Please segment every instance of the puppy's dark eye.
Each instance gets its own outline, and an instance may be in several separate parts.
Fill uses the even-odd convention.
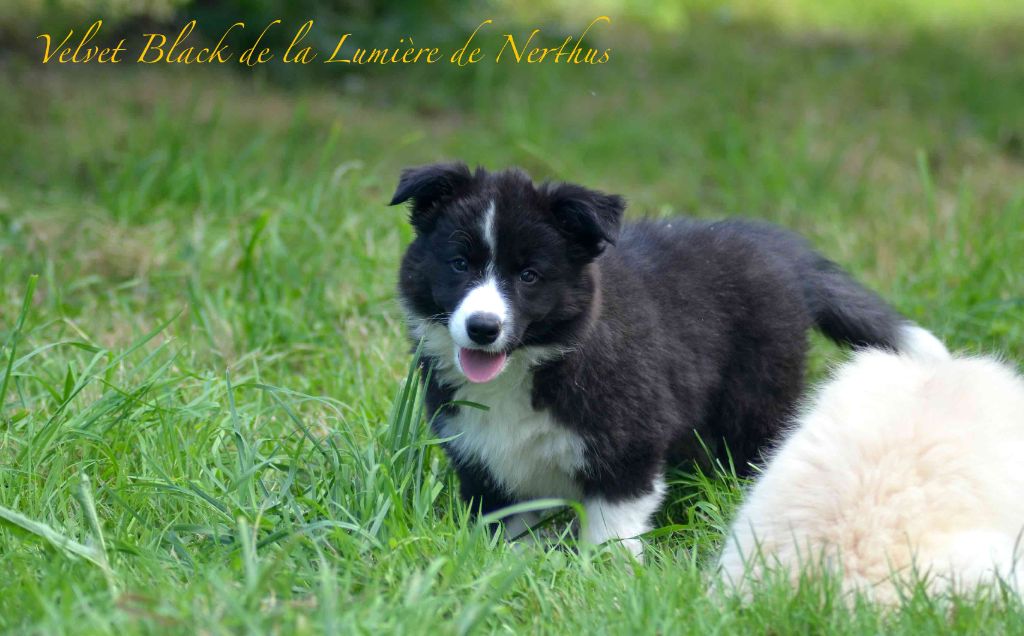
[[[531,284],[535,282],[539,279],[539,274],[535,270],[529,269],[525,269],[521,271],[519,276],[521,281],[527,284]]]
[[[458,257],[451,260],[448,262],[453,270],[458,273],[465,273],[468,269],[468,263],[465,258]]]

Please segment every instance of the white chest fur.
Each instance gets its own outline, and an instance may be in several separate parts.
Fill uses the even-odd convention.
[[[508,368],[497,378],[486,384],[465,384],[456,390],[455,399],[485,405],[487,410],[461,405],[457,415],[446,419],[443,430],[446,437],[458,436],[450,442],[451,449],[462,458],[477,462],[486,467],[499,486],[515,497],[523,499],[550,497],[579,499],[582,494],[581,486],[574,477],[584,467],[584,443],[580,437],[555,421],[548,412],[534,410],[531,403],[532,375],[524,361],[510,360]]]

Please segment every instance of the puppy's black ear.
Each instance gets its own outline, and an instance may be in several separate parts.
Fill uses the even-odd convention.
[[[623,213],[625,209],[625,200],[617,195],[611,195],[572,184],[545,184],[541,190],[548,196],[551,209],[558,227],[582,250],[585,257],[594,258],[602,252],[607,244],[614,244],[618,237]]]
[[[436,217],[439,208],[437,204],[443,199],[453,196],[468,185],[473,177],[465,163],[453,162],[428,165],[403,170],[396,190],[389,205],[396,205],[412,199],[410,222],[420,232],[428,232]]]

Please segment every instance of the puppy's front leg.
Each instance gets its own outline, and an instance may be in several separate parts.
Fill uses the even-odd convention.
[[[642,563],[643,544],[638,537],[651,529],[651,518],[660,505],[666,490],[664,479],[659,474],[647,489],[632,496],[611,498],[598,494],[586,497],[583,502],[586,515],[586,521],[581,536],[583,540],[595,544],[601,544],[609,541],[618,540]]]
[[[541,515],[536,512],[526,512],[511,515],[502,519],[504,526],[504,536],[507,541],[522,540],[527,541],[531,541],[533,537],[531,529],[541,521]]]

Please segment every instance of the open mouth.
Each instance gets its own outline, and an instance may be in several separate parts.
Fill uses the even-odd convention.
[[[479,350],[460,347],[458,355],[461,368],[468,380],[475,383],[485,383],[490,381],[498,375],[504,368],[508,356],[504,351],[495,353]]]

